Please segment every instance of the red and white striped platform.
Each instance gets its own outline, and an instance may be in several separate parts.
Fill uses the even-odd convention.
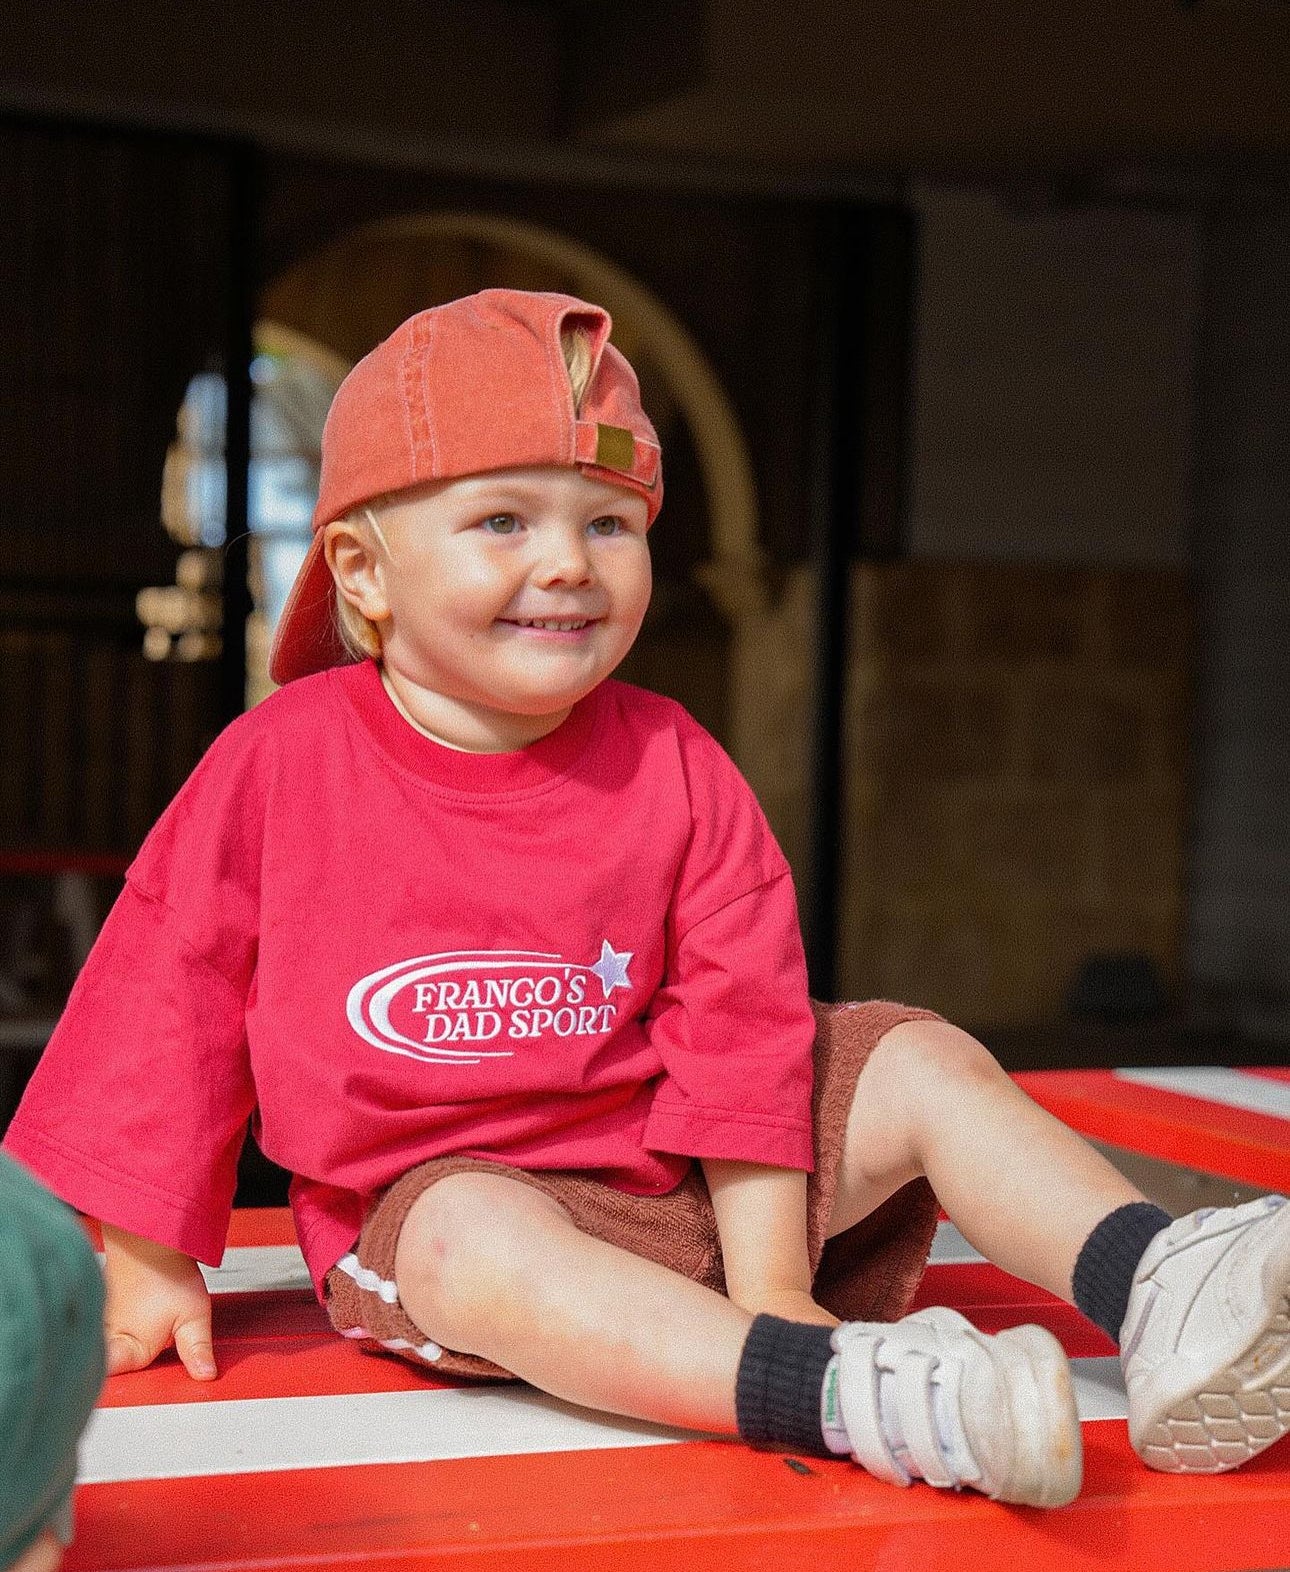
[[[1072,1506],[1055,1512],[1012,1508],[920,1487],[897,1491],[844,1462],[805,1461],[641,1424],[598,1418],[525,1389],[438,1385],[401,1361],[364,1355],[332,1334],[311,1294],[286,1211],[237,1213],[224,1266],[213,1278],[219,1381],[193,1384],[173,1361],[110,1381],[83,1443],[77,1539],[65,1563],[70,1572],[117,1569],[437,1569],[503,1566],[510,1572],[659,1569],[947,1569],[1035,1566],[1096,1572],[1214,1572],[1290,1565],[1290,1439],[1234,1475],[1172,1477],[1145,1470],[1127,1444],[1122,1383],[1110,1343],[1068,1306],[982,1262],[948,1225],[942,1227],[919,1301],[954,1304],[988,1332],[1029,1320],[1049,1326],[1073,1357],[1086,1452],[1084,1492]],[[1084,1133],[1145,1154],[1290,1192],[1290,1072],[1195,1071],[1039,1072],[1018,1077],[1032,1094]]]

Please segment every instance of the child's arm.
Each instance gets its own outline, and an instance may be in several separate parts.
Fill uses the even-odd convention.
[[[144,1368],[172,1343],[188,1374],[196,1380],[212,1380],[217,1374],[213,1353],[210,1296],[196,1262],[185,1254],[104,1223],[106,1300],[105,1327],[109,1375]]]
[[[836,1325],[836,1319],[812,1301],[806,1226],[806,1172],[728,1159],[703,1159],[702,1166],[712,1199],[721,1244],[729,1299],[751,1313],[768,1313],[799,1321]]]

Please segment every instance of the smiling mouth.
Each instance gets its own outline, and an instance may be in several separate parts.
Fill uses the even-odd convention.
[[[513,626],[549,631],[578,631],[587,627],[599,619],[563,619],[546,618],[542,619],[507,619]]]

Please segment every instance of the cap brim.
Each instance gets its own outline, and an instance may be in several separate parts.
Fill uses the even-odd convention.
[[[334,610],[334,581],[325,556],[323,530],[317,530],[289,594],[275,633],[269,656],[269,675],[273,682],[279,685],[353,660],[341,640],[336,626]]]

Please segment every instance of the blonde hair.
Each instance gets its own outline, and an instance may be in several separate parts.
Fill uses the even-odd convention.
[[[575,411],[580,414],[591,379],[593,351],[590,336],[585,328],[573,325],[561,327],[561,347],[570,381]]]
[[[334,585],[333,613],[336,632],[348,656],[355,662],[370,658],[379,660],[382,652],[381,636],[377,627],[346,599],[338,583]],[[579,414],[591,380],[593,354],[590,336],[585,328],[572,325],[561,328],[561,348],[569,377],[575,410]],[[386,500],[379,496],[367,504],[345,516],[344,521],[357,530],[368,527],[389,559],[391,554],[374,511]]]

